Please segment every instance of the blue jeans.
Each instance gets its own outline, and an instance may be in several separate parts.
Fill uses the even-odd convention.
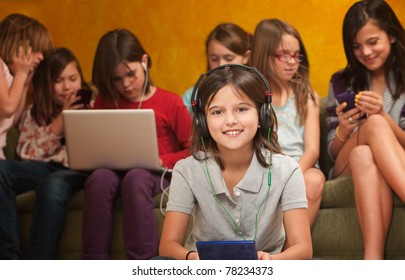
[[[33,190],[36,191],[36,195],[35,210],[31,226],[28,246],[27,259],[55,259],[60,237],[64,224],[67,208],[67,204],[71,195],[82,187],[88,174],[71,170],[58,163],[49,163],[37,161],[22,161],[0,160],[0,259],[16,259],[20,258],[19,233],[19,226],[17,214],[16,195]]]

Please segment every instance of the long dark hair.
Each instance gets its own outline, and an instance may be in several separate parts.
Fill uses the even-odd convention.
[[[103,35],[98,44],[93,64],[92,75],[92,81],[99,91],[99,93],[104,99],[116,104],[119,98],[119,94],[114,87],[113,77],[113,73],[116,67],[121,63],[141,62],[144,55],[147,54],[141,43],[135,35],[128,30],[124,29],[116,29],[111,31],[110,31]],[[148,79],[146,82],[147,95],[150,87],[153,83],[148,74]],[[151,69],[152,62],[148,54],[148,60],[147,67]]]
[[[54,48],[44,53],[44,58],[36,70],[32,80],[34,93],[33,96],[33,105],[31,113],[38,125],[47,125],[61,112],[62,108],[61,106],[56,104],[53,100],[54,90],[54,85],[61,74],[70,63],[75,63],[81,78],[82,88],[89,88],[84,80],[81,68],[77,58],[75,56],[68,48]]]
[[[365,24],[371,20],[378,26],[388,34],[386,35],[396,40],[391,45],[391,51],[384,65],[385,78],[388,87],[393,95],[394,99],[398,98],[400,94],[405,92],[405,31],[399,20],[389,5],[384,0],[364,0],[355,3],[351,6],[344,17],[343,28],[342,32],[344,48],[347,60],[347,65],[343,72],[343,76],[348,86],[352,86],[354,91],[360,91],[368,88],[368,75],[369,71],[355,58],[353,47],[354,40],[357,33]],[[392,84],[389,76],[391,73],[395,78],[395,85]]]
[[[257,110],[259,117],[260,108],[266,101],[266,87],[258,75],[252,71],[245,70],[238,67],[225,67],[221,66],[214,70],[201,81],[198,88],[196,99],[198,106],[198,111],[206,117],[206,111],[218,91],[227,85],[231,85],[235,90],[237,94],[246,96],[253,101]],[[262,125],[257,131],[253,140],[255,153],[261,165],[267,167],[268,165],[262,152],[263,148],[275,153],[281,153],[276,131],[277,125],[276,116],[270,104],[270,127],[266,128]],[[198,114],[194,114],[193,119],[194,123],[192,133],[190,150],[196,160],[203,160],[199,155],[200,151],[205,151],[213,157],[222,169],[224,167],[216,142],[210,135],[202,141],[199,129],[196,125],[197,121],[196,119]]]

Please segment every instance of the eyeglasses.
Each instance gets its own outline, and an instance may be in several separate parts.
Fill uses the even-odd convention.
[[[294,58],[296,62],[300,62],[304,61],[305,57],[303,54],[296,52],[298,53],[293,54],[285,53],[280,53],[273,55],[281,61],[284,62],[290,62],[292,58]]]

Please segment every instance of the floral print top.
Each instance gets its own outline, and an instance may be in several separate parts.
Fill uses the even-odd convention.
[[[68,168],[68,160],[66,146],[64,143],[64,138],[56,135],[51,130],[50,125],[44,126],[39,126],[35,120],[31,115],[31,111],[32,105],[23,113],[19,127],[20,131],[20,135],[17,147],[17,152],[21,159],[26,160],[35,160],[47,162],[57,162],[62,164]]]

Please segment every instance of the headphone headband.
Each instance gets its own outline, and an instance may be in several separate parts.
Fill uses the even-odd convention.
[[[270,86],[267,80],[264,76],[257,68],[244,65],[240,64],[224,64],[208,71],[208,72],[201,74],[199,78],[194,85],[191,97],[191,107],[194,113],[198,112],[198,102],[196,98],[200,84],[204,78],[217,71],[226,68],[230,68],[232,67],[256,73],[260,78],[266,88],[266,100],[265,102],[270,105],[272,101],[271,92]]]
[[[200,76],[193,88],[191,99],[191,104],[192,110],[194,114],[194,120],[196,127],[198,127],[200,135],[204,138],[209,136],[208,130],[205,117],[202,111],[201,105],[201,101],[197,100],[197,96],[198,90],[203,79],[212,74],[212,73],[225,68],[229,68],[233,67],[255,73],[260,79],[266,87],[265,98],[265,103],[262,104],[260,109],[259,116],[260,125],[267,130],[270,128],[271,124],[270,110],[272,98],[271,97],[271,90],[268,82],[264,75],[254,67],[247,66],[239,64],[226,64],[215,68]]]

